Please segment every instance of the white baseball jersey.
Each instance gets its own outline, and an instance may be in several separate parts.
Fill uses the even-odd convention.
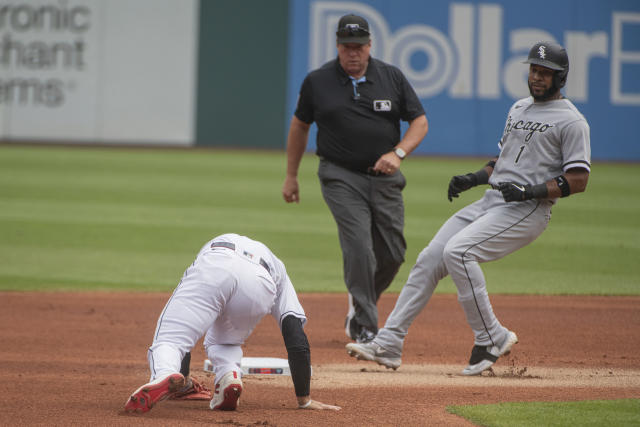
[[[533,97],[526,97],[514,103],[509,112],[503,135],[499,143],[500,155],[489,181],[490,185],[497,185],[502,182],[514,182],[522,184],[541,184],[560,175],[569,169],[577,167],[590,171],[590,134],[588,122],[568,98],[543,102],[534,102]]]
[[[209,241],[202,247],[193,263],[186,270],[179,284],[159,317],[153,343],[149,350],[148,356],[151,372],[151,380],[179,371],[182,358],[206,332],[204,346],[208,357],[213,362],[216,378],[220,378],[227,372],[234,370],[239,372],[242,355],[241,346],[266,314],[271,314],[281,327],[282,320],[288,315],[292,315],[306,322],[306,317],[283,263],[263,243],[235,234],[224,234]]]
[[[211,251],[220,251],[224,253],[226,248],[216,247],[211,247],[212,243],[217,242],[228,242],[234,244],[236,254],[245,259],[253,263],[261,266],[263,268],[257,270],[259,274],[268,280],[270,278],[275,291],[275,298],[271,307],[270,312],[280,326],[283,319],[288,315],[293,315],[301,319],[305,324],[306,320],[304,311],[298,299],[292,283],[286,271],[284,264],[267,246],[260,242],[234,233],[230,233],[221,235],[206,243],[200,251],[198,256],[204,255]]]

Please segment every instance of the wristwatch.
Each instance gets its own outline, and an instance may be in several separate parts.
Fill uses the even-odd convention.
[[[406,157],[406,153],[402,148],[398,147],[396,149],[395,147],[394,153],[402,160]]]

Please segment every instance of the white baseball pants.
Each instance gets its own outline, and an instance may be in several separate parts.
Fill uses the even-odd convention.
[[[205,332],[204,345],[208,358],[212,362],[217,381],[226,373],[233,370],[239,372],[242,355],[241,346],[261,319],[272,309],[276,296],[276,285],[266,278],[262,266],[246,259],[234,251],[223,248],[218,248],[199,255],[191,266],[186,270],[180,283],[167,303],[158,320],[153,342],[148,352],[148,357],[151,374],[151,381],[179,371],[183,355],[192,349]]]

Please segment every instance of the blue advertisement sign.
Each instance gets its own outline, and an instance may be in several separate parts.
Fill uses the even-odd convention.
[[[338,18],[350,12],[368,19],[372,36],[372,56],[400,67],[415,89],[424,106],[430,126],[429,133],[416,152],[424,154],[490,156],[498,153],[497,143],[502,134],[508,110],[515,100],[528,96],[527,79],[528,65],[523,64],[532,45],[541,40],[554,40],[566,48],[570,62],[569,76],[563,92],[578,108],[590,124],[593,160],[640,160],[640,137],[635,125],[640,121],[640,2],[636,0],[527,1],[503,0],[490,2],[470,1],[375,0],[346,2],[297,0],[290,2],[289,70],[287,104],[287,126],[294,111],[300,86],[307,73],[337,56],[335,34]],[[315,151],[315,125],[307,149]]]

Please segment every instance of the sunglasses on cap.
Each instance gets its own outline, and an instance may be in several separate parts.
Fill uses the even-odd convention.
[[[343,27],[338,29],[336,33],[338,37],[354,37],[352,36],[361,37],[367,36],[371,33],[366,29],[361,27],[357,24],[348,24]]]

